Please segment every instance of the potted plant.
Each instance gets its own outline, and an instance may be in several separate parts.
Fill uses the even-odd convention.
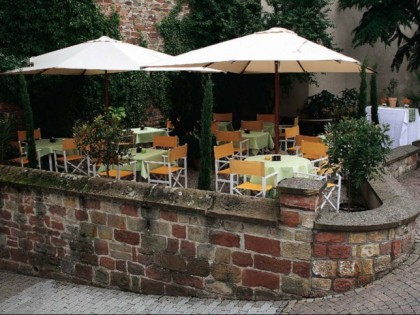
[[[386,94],[388,99],[388,103],[390,107],[396,107],[397,101],[397,93],[398,81],[394,78],[392,78],[386,88]]]
[[[373,178],[383,172],[383,167],[386,157],[390,151],[391,139],[387,134],[388,126],[384,126],[372,124],[364,117],[357,119],[342,120],[336,124],[327,124],[325,128],[325,142],[328,147],[328,162],[325,166],[327,169],[332,168],[340,174],[346,183],[348,203],[346,207],[339,207],[344,210],[353,211],[355,205],[362,195],[362,187],[365,182]]]

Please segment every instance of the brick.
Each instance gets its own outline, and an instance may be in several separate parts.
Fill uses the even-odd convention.
[[[160,213],[160,217],[161,219],[166,221],[177,222],[177,214],[176,212],[172,212],[166,211],[161,210]]]
[[[153,264],[153,255],[145,255],[140,253],[136,255],[137,257],[137,262],[145,266],[148,266]]]
[[[167,240],[167,244],[166,251],[173,254],[177,253],[179,249],[179,241],[178,239],[174,239],[168,238]]]
[[[10,254],[11,258],[13,261],[18,262],[27,263],[28,261],[28,257],[27,252],[22,249],[17,248],[10,248]],[[18,245],[16,241],[16,247]]]
[[[85,199],[83,203],[83,207],[87,209],[100,209],[100,206],[101,204],[99,200],[92,199],[88,198],[89,199]]]
[[[401,254],[402,250],[402,241],[400,239],[392,241],[392,253],[393,257],[397,257]]]
[[[377,231],[367,232],[368,241],[371,242],[379,242],[384,241],[388,239],[388,230],[381,230]]]
[[[162,267],[168,269],[176,271],[182,271],[182,272],[186,271],[186,263],[183,257],[181,256],[162,253],[163,254],[157,255],[156,254],[155,263],[157,263],[156,259],[157,259]]]
[[[361,273],[362,269],[361,265],[361,261],[352,261],[348,260],[350,261],[339,261],[338,264],[338,273],[339,277],[355,277],[359,275]]]
[[[51,228],[62,231],[64,230],[64,226],[63,223],[54,221],[51,221]]]
[[[75,268],[75,276],[79,278],[84,279],[90,282],[92,282],[93,278],[93,271],[91,266],[79,264],[80,263],[76,263]]]
[[[148,294],[160,295],[164,295],[164,284],[161,282],[156,281],[147,279],[146,278],[142,278],[141,285],[141,293]]]
[[[106,240],[112,240],[113,236],[113,230],[114,229],[103,226],[97,226],[98,237],[101,239]]]
[[[110,270],[115,270],[116,264],[115,260],[111,258],[107,257],[100,257],[99,260],[99,265],[106,268]]]
[[[66,247],[68,245],[67,241],[60,238],[52,237],[50,237],[51,244],[54,246],[59,247]],[[20,247],[22,247],[21,244]]]
[[[6,210],[0,210],[0,218],[6,220],[11,220],[12,216],[11,212]]]
[[[358,255],[363,258],[367,258],[371,257],[378,256],[380,251],[379,248],[379,244],[368,244],[364,245],[360,245]]]
[[[309,287],[309,283],[308,279],[305,279],[297,277],[283,276],[281,280],[281,288],[284,293],[287,293],[292,294],[298,296],[308,296],[310,291]]]
[[[102,212],[94,211],[90,211],[89,214],[90,218],[90,222],[94,224],[105,225],[107,224],[107,214]]]
[[[283,257],[292,259],[307,260],[311,259],[312,250],[311,247],[310,243],[304,242],[285,241],[281,243],[282,255]]]
[[[203,289],[204,287],[204,281],[202,278],[196,277],[181,273],[173,273],[173,278],[174,282],[181,285],[193,287],[199,289]]]
[[[373,275],[374,271],[374,264],[373,259],[365,259],[362,261],[363,269],[363,274],[366,275]]]
[[[145,274],[148,278],[155,280],[158,280],[166,282],[170,282],[171,280],[171,272],[162,268],[160,268],[156,266],[151,266],[146,269]]]
[[[137,217],[139,216],[138,209],[137,207],[131,204],[123,204],[121,208],[121,213],[124,215],[135,217]]]
[[[312,278],[312,288],[315,290],[328,291],[326,292],[330,291],[332,283],[331,279],[319,278]]]
[[[241,269],[238,267],[230,265],[224,264],[213,264],[210,269],[211,269],[211,274],[216,280],[228,283],[239,283],[241,279]]]
[[[209,236],[208,229],[207,227],[197,226],[188,226],[188,239],[195,242],[204,243],[208,243],[209,241]]]
[[[130,279],[129,275],[119,272],[111,272],[111,279],[110,281],[111,285],[115,285],[124,290],[129,290],[130,288]]]
[[[257,269],[274,272],[274,273],[289,274],[291,270],[291,265],[292,265],[290,260],[282,260],[266,256],[260,255],[254,255],[254,268]]]
[[[210,273],[210,267],[209,262],[208,260],[198,259],[192,259],[188,261],[187,268],[186,272],[192,275],[197,276],[207,277]]]
[[[108,245],[108,241],[99,239],[95,239],[94,242],[95,253],[98,255],[108,255],[109,251]]]
[[[290,227],[296,227],[299,225],[300,221],[299,213],[296,211],[291,211],[284,210],[280,211],[280,224],[282,224],[286,225]]]
[[[328,254],[329,258],[334,259],[346,259],[350,257],[351,257],[352,249],[353,248],[349,245],[329,245],[328,248]]]
[[[117,260],[116,263],[116,270],[120,271],[125,273],[127,270],[127,265],[125,260]]]
[[[293,264],[293,273],[303,278],[309,278],[311,274],[311,264],[307,262],[302,262],[294,261]]]
[[[355,286],[355,279],[353,278],[338,278],[334,280],[333,285],[333,290],[338,293],[346,292],[347,291],[351,289]]]
[[[75,216],[76,220],[83,221],[88,221],[88,214],[86,210],[75,210]]]
[[[60,206],[54,205],[53,205],[49,207],[49,209],[50,213],[55,215],[62,216],[66,216],[66,208]]]
[[[139,264],[134,263],[130,261],[127,262],[127,267],[128,273],[135,275],[144,275],[144,267]]]
[[[280,242],[276,240],[259,237],[249,235],[245,235],[245,249],[260,253],[267,254],[274,256],[280,256]]]
[[[280,279],[279,275],[274,274],[250,269],[245,269],[242,274],[242,282],[243,286],[250,287],[263,287],[274,290],[279,289],[280,285]]]
[[[119,229],[126,229],[125,218],[119,215],[108,214],[108,226],[111,227]]]
[[[235,252],[233,253],[232,254],[232,263],[235,265],[245,267],[249,267],[253,266],[253,259],[250,253]]]
[[[341,233],[337,232],[338,233],[326,232],[320,232],[316,234],[315,235],[315,239],[317,242],[324,243],[341,243],[346,242],[347,238],[345,233]]]
[[[215,261],[216,263],[220,263],[229,264],[231,259],[231,252],[229,249],[220,247],[216,249],[215,256]]]
[[[380,254],[382,255],[387,254],[391,254],[392,244],[392,242],[386,242],[384,243],[380,243],[379,246]]]
[[[280,204],[283,206],[296,208],[303,209],[309,211],[315,211],[315,209],[319,207],[320,201],[320,197],[319,195],[307,196],[299,196],[285,193],[281,193],[280,196]]]
[[[337,274],[337,262],[335,261],[321,260],[314,260],[312,266],[312,271],[315,276],[318,276],[324,278],[335,277]]]
[[[181,243],[180,247],[180,251],[181,255],[188,257],[195,257],[196,255],[196,250],[195,243],[184,240],[182,240]]]
[[[186,227],[184,226],[174,224],[173,226],[172,224],[172,235],[177,238],[184,239],[186,238]]]
[[[317,258],[325,258],[327,255],[327,246],[322,244],[314,244],[313,249],[313,256]]]
[[[349,236],[349,243],[360,244],[366,243],[366,239],[367,239],[366,233],[350,233]]]
[[[239,247],[240,245],[240,239],[239,235],[234,234],[226,232],[224,232],[212,231],[210,235],[210,243],[222,246],[229,247]]]
[[[140,234],[136,232],[121,230],[115,229],[114,232],[114,236],[115,240],[120,241],[120,242],[132,245],[139,245],[140,241]]]

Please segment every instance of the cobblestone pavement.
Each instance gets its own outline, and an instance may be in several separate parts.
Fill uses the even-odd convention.
[[[415,250],[408,260],[402,264],[392,272],[371,284],[342,294],[323,298],[286,301],[264,301],[258,302],[231,300],[203,299],[180,297],[170,297],[145,295],[74,284],[39,278],[21,275],[0,270],[0,313],[4,314],[33,313],[38,314],[42,313],[103,314],[204,314],[342,314],[420,314],[420,226],[417,235]],[[416,200],[420,198],[420,170],[416,170],[399,179]]]

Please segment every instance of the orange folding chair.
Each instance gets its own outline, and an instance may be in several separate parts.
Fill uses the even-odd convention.
[[[263,131],[264,127],[263,121],[256,120],[254,121],[246,121],[242,120],[241,123],[241,129],[243,130],[247,129],[251,131]]]
[[[249,156],[249,139],[244,139],[242,136],[242,132],[238,130],[239,131],[218,131],[216,135],[216,140],[217,144],[221,144],[229,142],[232,142],[234,147],[235,157],[242,159],[248,156]]]
[[[225,184],[230,184],[230,171],[229,164],[230,160],[235,158],[235,153],[232,141],[224,144],[215,146],[214,147],[215,174],[215,184],[217,192],[222,192],[223,188]]]

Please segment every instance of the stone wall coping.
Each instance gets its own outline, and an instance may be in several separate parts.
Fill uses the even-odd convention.
[[[224,194],[196,189],[172,188],[140,182],[118,181],[106,178],[90,177],[72,174],[58,173],[42,170],[0,165],[0,185],[11,185],[17,187],[29,187],[49,192],[53,191],[64,192],[80,196],[90,197],[94,199],[111,201],[115,200],[128,203],[140,203],[141,206],[148,207],[164,208],[165,211],[183,211],[189,213],[198,213],[216,218],[220,218],[252,223],[260,223],[271,226],[276,226],[278,221],[279,201],[273,199]]]
[[[394,149],[387,156],[385,165],[387,166],[392,164],[398,161],[406,158],[412,155],[417,154],[420,152],[420,147],[412,145],[404,145],[406,146],[401,146]]]
[[[368,231],[386,229],[402,225],[414,220],[420,213],[420,206],[397,180],[387,172],[374,180],[368,182],[370,188],[382,203],[382,205],[374,209],[360,212],[355,212],[351,213],[342,211],[338,212],[320,212],[315,222],[315,228],[319,230],[350,231]],[[405,146],[398,148],[392,152],[390,160],[394,162],[419,152],[419,148],[412,146]]]
[[[315,180],[307,178],[286,178],[281,181],[278,186],[279,193],[284,193],[305,196],[311,196],[320,194],[320,191],[323,190],[326,185],[326,183],[322,181]]]

